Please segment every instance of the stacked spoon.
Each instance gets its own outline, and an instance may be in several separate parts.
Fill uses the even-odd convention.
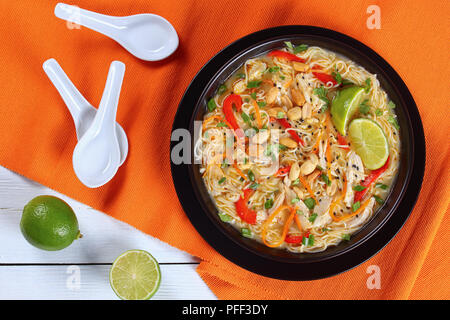
[[[78,141],[73,154],[73,165],[75,173],[81,182],[91,188],[96,188],[110,181],[127,157],[128,151],[128,142],[126,134],[120,125],[115,122],[120,93],[125,69],[125,65],[121,62],[114,60],[111,64],[102,98],[98,110],[93,107],[81,94],[69,79],[55,59],[50,59],[44,62],[43,67],[45,72],[60,94],[67,106],[74,121]]]

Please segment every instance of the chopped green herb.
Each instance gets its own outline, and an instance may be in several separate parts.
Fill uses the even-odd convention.
[[[365,80],[365,84],[366,84],[364,88],[364,90],[366,93],[370,93],[369,92],[371,88],[371,80],[372,79],[368,78]]]
[[[313,234],[310,234],[308,238],[308,246],[310,246],[314,245],[314,241],[315,239]]]
[[[300,201],[301,200],[297,197],[298,198],[295,198],[291,200],[291,204],[294,204]]]
[[[293,49],[294,54],[296,54],[307,50],[308,49],[308,45],[302,44],[299,45],[294,47],[294,51]]]
[[[246,123],[250,126],[252,126],[251,120],[249,116],[244,112],[241,112],[241,116],[245,123]]]
[[[399,125],[396,118],[395,118],[391,116],[388,118],[388,122],[390,123],[398,130],[400,129]]]
[[[284,145],[280,144],[278,144],[278,149],[281,150],[285,150],[288,148]]]
[[[252,238],[252,233],[250,229],[246,228],[242,228],[241,231],[242,236],[249,238]]]
[[[292,183],[293,186],[294,184],[294,186],[299,184],[300,182],[299,178],[295,179]]]
[[[224,122],[219,122],[217,125],[217,127],[227,127],[227,124]]]
[[[375,112],[376,116],[382,116],[383,115],[383,111],[380,109],[376,109]]]
[[[358,201],[352,204],[352,210],[353,212],[357,211],[360,207],[361,203],[360,205],[360,201]]]
[[[257,183],[254,183],[252,184],[248,187],[254,190],[255,190],[261,185]]]
[[[302,244],[306,246],[312,246],[314,243],[314,236],[315,235],[311,234],[307,237],[303,236],[302,240]]]
[[[327,96],[328,92],[328,91],[324,86],[320,86],[322,87],[316,88],[313,90],[314,94],[316,94],[322,101],[326,102],[326,106],[328,106],[330,103],[330,101]]]
[[[250,102],[250,99],[249,98],[245,98],[244,100],[246,103]]]
[[[219,216],[221,220],[221,221],[226,222],[228,222],[232,220],[231,216],[227,214],[221,213],[220,212]]]
[[[292,51],[294,50],[294,47],[290,41],[286,41],[284,42],[286,46],[286,47]]]
[[[281,75],[280,74],[280,79],[283,80],[285,80],[285,76]]]
[[[308,209],[313,209],[315,207],[316,201],[312,198],[308,198],[304,200],[304,203]]]
[[[385,190],[389,187],[388,186],[382,183],[376,183],[376,187],[380,188],[384,190]]]
[[[384,202],[384,201],[381,197],[374,195],[373,196],[374,198],[378,204],[383,204]]]
[[[300,215],[304,215],[304,214],[301,210],[297,210],[296,213],[296,214]]]
[[[247,88],[256,88],[260,86],[262,82],[263,81],[257,80],[253,81],[249,81],[247,84]]]
[[[353,190],[356,191],[364,191],[362,190],[366,189],[366,187],[359,185],[355,185],[357,186],[353,186]]]
[[[268,156],[272,155],[272,147],[274,146],[270,145],[267,145],[265,152],[265,155]]]
[[[278,72],[280,69],[280,67],[276,66],[272,67],[271,67],[267,69],[269,71],[267,72],[273,73]]]
[[[342,82],[342,78],[341,74],[337,71],[337,67],[336,67],[334,72],[332,72],[332,75],[338,84],[341,84]]]
[[[247,175],[250,181],[255,181],[255,176],[254,174],[250,169],[247,173]]]
[[[370,100],[366,99],[360,104],[359,108],[359,112],[362,114],[367,115],[370,110],[370,106],[366,103]]]
[[[265,209],[269,209],[273,207],[274,201],[273,199],[269,198],[269,200],[268,198],[264,204]]]
[[[212,98],[208,101],[207,106],[209,111],[211,112],[215,110],[216,108],[216,104],[214,99]]]
[[[349,235],[351,234],[343,234],[342,237],[343,240],[348,241],[349,241],[351,236]]]
[[[280,112],[277,113],[277,118],[280,119],[285,118],[285,113],[280,111]]]
[[[238,73],[237,75],[236,73],[236,77],[242,79],[244,79],[246,77],[245,73]]]
[[[218,182],[220,184],[224,183],[226,181],[226,177],[222,177]]]
[[[393,101],[389,101],[388,106],[392,109],[394,109],[396,106],[394,102]]]
[[[249,95],[255,100],[256,100],[257,97],[255,92],[253,92]]]
[[[316,168],[321,171],[325,170],[321,167],[322,166],[317,165]]]
[[[322,227],[322,232],[326,232],[332,230],[324,227],[323,229]]]
[[[342,81],[342,85],[344,86],[349,85],[353,85],[355,84],[351,81],[347,79],[343,79]]]
[[[227,168],[229,165],[227,159],[224,159],[224,160],[221,165],[222,168]]]
[[[259,107],[265,107],[266,106],[266,102],[262,101],[258,101],[257,103]]]
[[[223,84],[219,86],[218,90],[218,94],[221,95],[227,91],[227,89],[226,85],[223,85]]]
[[[322,173],[321,178],[329,187],[331,184],[331,182],[327,174],[323,174]]]
[[[315,213],[313,213],[313,215],[312,213],[308,219],[311,223],[315,223],[314,222],[316,219],[318,215]]]

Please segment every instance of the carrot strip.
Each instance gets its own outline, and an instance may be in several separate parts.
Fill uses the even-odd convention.
[[[300,231],[304,230],[303,229],[300,221],[297,214],[295,214],[294,219],[296,223],[296,224]]]
[[[258,128],[261,128],[262,127],[262,123],[260,111],[258,103],[257,104],[256,100],[253,100],[253,104],[255,109],[255,114],[258,126]]]
[[[236,163],[232,163],[234,164],[232,165],[237,172],[243,179],[247,180],[247,178],[242,171],[241,171]]]
[[[284,241],[287,234],[289,228],[295,216],[296,208],[291,208],[290,214],[283,228],[283,230],[280,241],[274,244],[271,244],[266,241],[267,226],[268,226],[270,222],[274,219],[276,215],[284,209],[289,208],[288,206],[280,206],[268,219],[263,225],[262,236],[263,243],[267,246],[272,248],[280,246]]]
[[[302,184],[307,190],[310,195],[316,202],[317,204],[318,202],[314,194],[314,193],[305,179],[304,179],[300,174],[299,179]]]
[[[321,133],[313,147],[312,150],[313,153],[318,153],[319,151],[319,144],[320,144],[323,133]]]
[[[364,202],[364,203],[360,206],[361,207],[354,212],[343,216],[335,219],[338,219],[334,221],[341,221],[349,218],[359,214],[360,213],[367,207],[371,199],[370,198]]]
[[[203,119],[202,131],[204,131],[206,124],[215,119],[223,120],[221,116],[215,115],[213,116],[212,116],[204,120]]]

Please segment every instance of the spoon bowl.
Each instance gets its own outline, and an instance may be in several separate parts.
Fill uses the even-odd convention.
[[[95,188],[103,185],[112,179],[116,173],[120,165],[120,149],[117,137],[115,121],[119,97],[125,69],[125,65],[118,61],[113,61],[110,67],[104,92],[97,112],[89,128],[84,134],[76,146],[73,153],[73,165],[75,173],[82,183],[91,188]]]
[[[58,3],[55,8],[55,14],[58,18],[73,22],[103,34],[115,40],[133,55],[143,60],[150,61],[156,61],[164,59],[171,55],[177,48],[179,43],[179,39],[175,29],[167,20],[160,16],[153,14],[141,14],[119,17],[110,16],[97,13],[62,3]]]

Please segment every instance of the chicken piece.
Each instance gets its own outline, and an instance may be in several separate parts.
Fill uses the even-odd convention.
[[[359,184],[365,177],[364,171],[364,167],[361,159],[354,151],[350,151],[347,155],[347,167],[346,171],[347,189],[344,201],[347,207],[350,207],[353,203],[354,194],[353,187]]]
[[[331,216],[328,214],[328,210],[330,206],[331,202],[331,198],[326,196],[321,198],[318,204],[314,207],[313,214],[317,214],[317,216],[313,223],[312,227],[323,227],[331,222],[332,222]]]
[[[248,80],[251,81],[257,80],[261,79],[262,75],[267,68],[267,64],[259,60],[250,60],[247,62],[248,72]]]

